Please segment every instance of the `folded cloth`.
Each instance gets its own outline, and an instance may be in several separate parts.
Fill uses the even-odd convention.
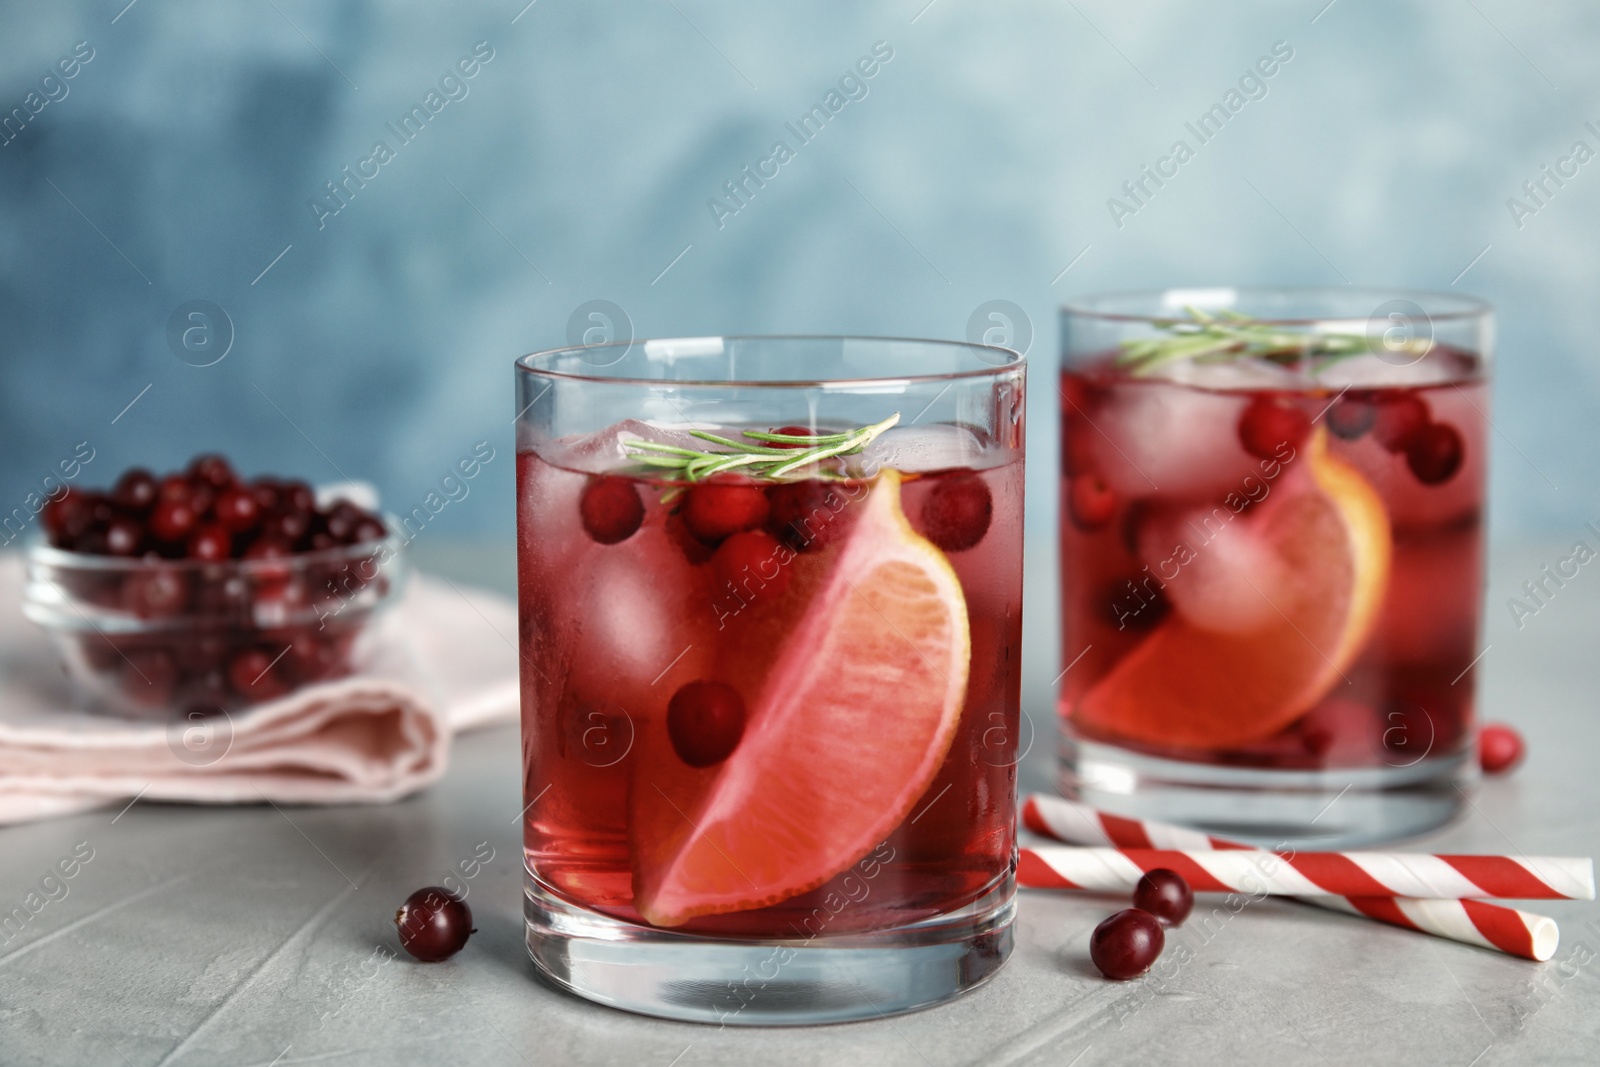
[[[276,802],[298,804],[382,803],[403,797],[440,778],[446,767],[453,732],[515,720],[519,704],[516,607],[503,596],[412,573],[396,603],[376,618],[362,639],[361,674],[296,690],[280,699],[231,713],[155,723],[80,711],[46,633],[22,616],[23,563],[19,553],[0,554],[0,824],[17,823],[143,799],[212,803]]]

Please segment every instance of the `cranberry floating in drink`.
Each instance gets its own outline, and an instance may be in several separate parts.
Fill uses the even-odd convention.
[[[528,945],[543,974],[585,996],[646,1013],[725,1023],[820,1022],[906,1010],[950,997],[992,975],[1010,951],[1021,621],[1022,369],[1014,353],[972,345],[832,338],[706,338],[543,353],[520,360],[518,488]],[[758,972],[766,984],[742,1000],[724,991]],[[869,1005],[848,976],[876,990]]]
[[[1272,845],[1288,840],[1342,845],[1419,832],[1451,816],[1472,773],[1474,670],[1480,651],[1489,310],[1468,297],[1354,291],[1203,290],[1094,298],[1065,309],[1062,394],[1063,791],[1103,809],[1193,824]]]
[[[284,696],[296,687],[350,673],[354,645],[374,610],[393,596],[399,545],[380,516],[341,499],[321,508],[306,483],[262,477],[246,481],[221,455],[197,457],[186,470],[159,477],[140,467],[123,472],[108,494],[74,486],[41,509],[44,542],[31,549],[24,611],[51,633],[68,671],[91,707],[145,717],[225,712]]]

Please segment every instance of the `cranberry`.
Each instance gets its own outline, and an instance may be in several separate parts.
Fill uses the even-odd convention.
[[[200,674],[222,667],[230,646],[228,639],[218,632],[207,629],[197,631],[193,636],[176,643],[177,660],[181,669],[189,673]]]
[[[261,509],[252,489],[235,486],[227,489],[217,498],[214,507],[215,518],[226,529],[235,532],[249,531],[257,525],[261,517]]]
[[[1111,915],[1096,927],[1090,938],[1090,956],[1095,965],[1107,978],[1125,980],[1146,972],[1159,956],[1164,946],[1164,934],[1161,922],[1153,915],[1137,908],[1129,908]]]
[[[187,543],[187,554],[189,558],[207,562],[217,562],[229,559],[232,554],[232,535],[225,527],[217,523],[209,523],[200,527],[192,534]]]
[[[236,652],[229,658],[227,665],[228,682],[235,692],[252,700],[266,700],[279,696],[288,691],[288,685],[279,673],[275,661],[282,650],[271,652],[261,648],[249,647]]]
[[[286,510],[309,513],[315,510],[315,494],[309,485],[302,481],[286,481],[278,484],[280,506]]]
[[[280,502],[279,486],[276,480],[266,477],[260,477],[249,484],[249,492],[256,501],[257,507],[261,514],[266,515],[273,513],[279,508]]]
[[[984,537],[992,521],[993,505],[989,487],[981,477],[973,473],[940,477],[924,501],[921,510],[923,534],[938,547],[947,552],[967,550],[978,544]]]
[[[242,558],[248,560],[269,560],[286,558],[294,554],[291,546],[283,540],[269,533],[263,533],[245,551]],[[256,573],[264,572],[257,569]]]
[[[112,501],[121,507],[136,512],[142,513],[148,510],[155,502],[158,489],[158,483],[150,472],[142,468],[130,468],[120,476],[111,493]]]
[[[579,505],[580,517],[585,530],[595,542],[605,545],[617,544],[631,537],[641,526],[646,510],[634,482],[624,478],[600,476],[590,478],[580,496]]]
[[[714,544],[733,533],[756,528],[765,522],[769,513],[768,499],[762,489],[746,482],[729,481],[700,484],[688,489],[681,510],[688,529],[703,541]]]
[[[1272,395],[1263,394],[1253,398],[1241,416],[1238,425],[1239,439],[1246,452],[1263,459],[1281,458],[1280,451],[1284,446],[1297,447],[1311,431],[1311,420],[1304,410]]]
[[[220,454],[202,454],[191,461],[187,474],[192,482],[205,484],[217,490],[222,490],[234,484],[237,479],[229,462]]]
[[[356,527],[365,516],[361,509],[349,502],[341,500],[336,503],[328,513],[324,524],[327,534],[339,543],[349,543]]]
[[[711,560],[720,590],[741,602],[768,603],[780,598],[787,589],[792,577],[791,568],[786,565],[792,558],[792,553],[766,531],[754,530],[737,533],[727,538],[716,550]]]
[[[1465,447],[1460,433],[1447,423],[1431,423],[1411,433],[1405,448],[1407,464],[1416,478],[1425,485],[1438,485],[1450,480],[1461,467]]]
[[[1330,431],[1336,436],[1345,440],[1357,440],[1371,430],[1377,421],[1378,412],[1374,405],[1362,397],[1346,394],[1333,402],[1326,415],[1326,422]]]
[[[108,525],[105,532],[105,544],[106,552],[114,556],[131,557],[138,554],[143,544],[144,532],[142,525],[133,518],[124,516],[113,519]]]
[[[850,524],[846,517],[852,502],[837,484],[815,480],[808,480],[781,484],[768,489],[769,511],[768,529],[798,551],[815,551],[837,542]]]
[[[294,565],[286,561],[293,553],[292,548],[286,543],[270,535],[262,535],[245,550],[242,559],[253,562],[245,569],[253,583],[256,597],[263,600],[273,600],[282,597],[293,580]]]
[[[109,548],[106,530],[97,525],[79,537],[74,545],[74,550],[80,553],[96,555],[104,555],[109,554]]]
[[[157,539],[171,543],[183,542],[198,524],[199,516],[191,503],[187,500],[164,499],[157,503],[150,518],[150,530]]]
[[[311,531],[311,520],[310,513],[302,511],[282,511],[268,516],[262,524],[261,538],[280,541],[287,546],[298,546],[306,543]]]
[[[157,502],[170,501],[187,501],[193,498],[195,490],[195,486],[190,480],[179,474],[170,474],[163,478],[158,487]]]
[[[735,750],[743,735],[746,718],[744,701],[736,690],[721,681],[699,680],[683,685],[668,702],[667,729],[673,748],[683,762],[692,767],[703,768],[721,763]]]
[[[1479,757],[1481,766],[1486,774],[1495,775],[1506,773],[1519,764],[1525,753],[1525,745],[1520,733],[1509,725],[1494,723],[1483,726],[1479,734]]]
[[[1145,873],[1136,885],[1133,895],[1133,907],[1154,915],[1165,926],[1180,926],[1191,912],[1193,904],[1193,893],[1187,881],[1175,871],[1165,868],[1158,868]]]
[[[187,608],[189,601],[189,588],[185,577],[173,568],[157,562],[144,569],[133,571],[123,581],[121,597],[124,608],[142,619],[169,618],[180,614]]]
[[[72,547],[78,538],[88,532],[94,521],[94,494],[83,492],[73,492],[69,489],[66,494],[48,503],[42,511],[42,524],[52,543],[60,547]]]
[[[177,666],[171,654],[165,650],[146,648],[127,651],[120,675],[120,687],[132,702],[146,708],[162,707],[170,701],[178,678]]]
[[[438,962],[450,958],[464,947],[473,932],[471,910],[463,900],[442,887],[427,887],[412,893],[395,913],[395,920],[401,945],[408,953],[421,962]]]
[[[318,552],[340,547],[342,542],[329,533],[320,531],[312,534],[309,540],[309,549],[314,552]]]
[[[383,522],[369,515],[359,521],[352,532],[351,543],[360,543],[381,540],[386,536],[386,529]]]
[[[337,646],[314,630],[295,631],[288,641],[289,650],[284,661],[302,681],[316,681],[331,676],[340,665]]]
[[[1080,474],[1071,479],[1068,489],[1068,511],[1073,522],[1081,531],[1090,532],[1100,529],[1110,522],[1118,505],[1116,495],[1100,476],[1095,474]]]
[[[805,427],[789,425],[777,428],[771,431],[777,435],[813,437],[820,435],[818,431]],[[770,447],[782,449],[801,449],[809,446],[799,443],[769,442],[761,442]]]
[[[1373,433],[1375,439],[1392,454],[1405,451],[1412,435],[1431,422],[1430,409],[1423,399],[1411,392],[1399,392],[1380,396],[1375,402],[1376,412]]]

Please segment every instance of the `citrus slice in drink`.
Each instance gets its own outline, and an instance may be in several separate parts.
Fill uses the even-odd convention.
[[[743,693],[749,715],[744,735],[726,761],[698,771],[674,756],[660,723],[647,723],[630,785],[635,908],[650,923],[668,928],[704,916],[762,908],[817,887],[870,853],[901,823],[930,785],[951,747],[961,714],[970,658],[968,617],[960,582],[943,553],[912,529],[900,506],[900,474],[885,470],[869,493],[848,505],[861,511],[847,541],[827,554],[797,557],[809,568],[810,596],[779,636],[770,667],[758,675],[729,673],[729,679],[760,691]],[[733,618],[727,626],[758,625],[761,620]]]
[[[1359,472],[1328,451],[1325,431],[1320,426],[1308,440],[1302,463],[1291,465],[1258,506],[1242,516],[1221,515],[1240,534],[1252,552],[1223,547],[1226,534],[1191,522],[1188,558],[1167,583],[1175,611],[1082,697],[1072,714],[1076,723],[1091,732],[1137,742],[1197,749],[1224,749],[1264,738],[1284,728],[1339,685],[1371,635],[1387,586],[1392,548],[1390,525],[1381,498]],[[1235,599],[1225,612],[1185,611],[1180,583],[1208,583]]]

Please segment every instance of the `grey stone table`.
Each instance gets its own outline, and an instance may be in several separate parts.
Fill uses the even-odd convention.
[[[518,826],[519,744],[514,726],[462,738],[447,777],[425,794],[391,806],[326,809],[204,808],[147,804],[0,830],[0,910],[10,911],[63,857],[93,855],[18,934],[0,941],[0,1064],[475,1065],[627,1064],[631,1067],[701,1067],[714,1064],[817,1065],[1111,1064],[1600,1063],[1600,906],[1556,901],[1543,906],[1564,928],[1556,961],[1539,965],[1318,910],[1272,901],[1250,906],[1208,940],[1193,939],[1194,957],[1167,980],[1117,984],[1100,979],[1087,961],[1087,934],[1112,905],[1103,899],[1024,892],[1012,961],[993,982],[950,1005],[888,1020],[803,1029],[721,1029],[628,1016],[558,993],[536,981],[522,944]],[[1492,569],[1482,707],[1524,729],[1532,756],[1515,777],[1486,784],[1459,823],[1424,842],[1458,851],[1600,854],[1600,717],[1595,714],[1600,635],[1600,578],[1583,571],[1518,631],[1504,601],[1567,546],[1498,551]],[[403,896],[492,848],[494,856],[468,884],[479,933],[454,961],[425,967],[397,959],[390,915]],[[1056,674],[1050,546],[1035,545],[1031,557],[1025,703],[1040,738],[1025,763],[1024,788],[1049,788],[1050,681]],[[510,546],[437,545],[422,561],[458,579],[511,590]]]

